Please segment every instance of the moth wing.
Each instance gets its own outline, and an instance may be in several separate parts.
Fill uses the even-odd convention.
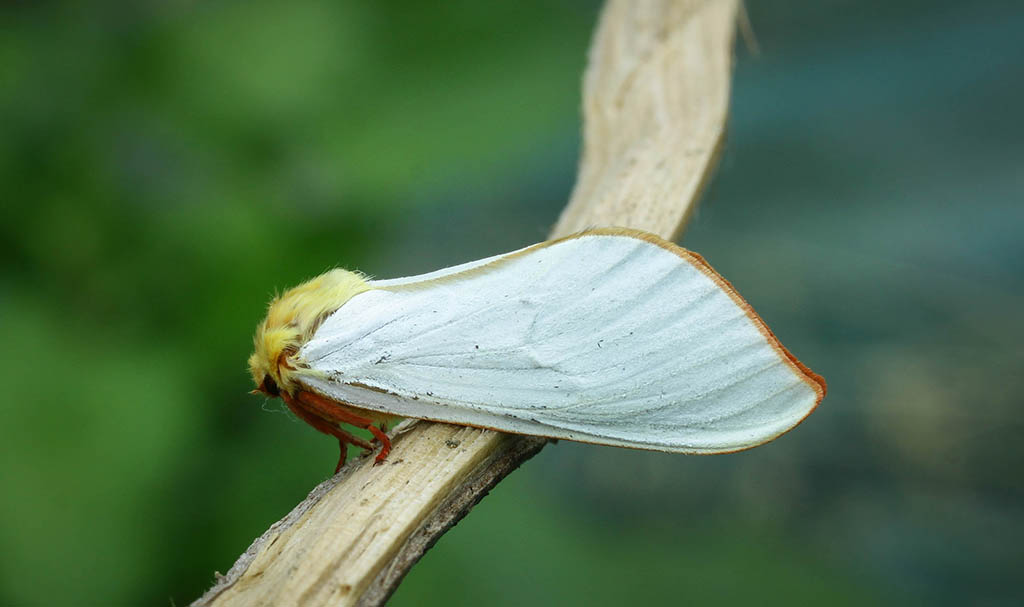
[[[485,427],[510,432],[621,446],[690,453],[729,452],[761,444],[793,427],[811,412],[824,395],[824,382],[787,352],[747,304],[700,257],[652,235],[627,230],[597,230],[417,277],[370,283],[374,288],[356,296],[325,320],[299,354],[314,371],[299,380],[310,389],[351,405],[410,417]]]

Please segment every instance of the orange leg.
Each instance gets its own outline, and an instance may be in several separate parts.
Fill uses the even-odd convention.
[[[338,427],[334,424],[322,418],[308,408],[302,403],[282,392],[281,396],[291,411],[298,417],[319,431],[326,434],[336,437],[339,443],[340,454],[335,473],[339,471],[347,459],[347,445],[351,444],[367,450],[372,451],[373,447],[369,442]]]
[[[392,445],[387,435],[379,428],[373,425],[373,420],[354,413],[347,408],[329,399],[308,391],[301,391],[296,394],[296,399],[321,418],[369,430],[381,444],[381,450],[375,460],[375,464],[383,463],[390,451]]]

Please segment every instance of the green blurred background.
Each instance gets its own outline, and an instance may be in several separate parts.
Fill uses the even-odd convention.
[[[0,6],[0,324],[4,337],[0,439],[0,605],[183,605],[194,599],[263,531],[332,471],[337,445],[284,413],[281,403],[252,396],[245,366],[253,330],[271,293],[339,264],[384,277],[413,274],[542,241],[571,191],[579,147],[579,81],[599,5],[592,1],[482,3],[260,2],[12,2]],[[732,119],[721,165],[684,240],[734,283],[796,354],[829,379],[830,394],[818,411],[784,439],[747,453],[697,458],[561,443],[551,446],[506,480],[416,566],[391,601],[396,605],[675,604],[703,602],[773,604],[1020,604],[1024,557],[1024,372],[1024,204],[1024,6],[1020,2],[748,2],[762,54],[738,47]]]

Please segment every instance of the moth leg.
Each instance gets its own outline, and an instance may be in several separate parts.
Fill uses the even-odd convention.
[[[354,413],[346,407],[324,397],[308,391],[302,391],[297,394],[297,399],[321,417],[342,423],[369,430],[381,444],[381,450],[375,459],[375,464],[380,464],[385,460],[391,449],[390,439],[381,429],[373,425],[373,420]]]
[[[335,474],[340,470],[346,461],[348,452],[347,445],[351,444],[372,452],[374,447],[367,441],[352,434],[315,414],[301,403],[289,397],[282,393],[285,403],[295,415],[322,433],[333,436],[338,439],[340,452]]]

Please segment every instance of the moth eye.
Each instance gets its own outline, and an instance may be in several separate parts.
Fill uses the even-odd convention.
[[[280,395],[279,389],[275,381],[268,375],[264,377],[261,385],[261,389],[266,393],[271,396],[276,397]]]

